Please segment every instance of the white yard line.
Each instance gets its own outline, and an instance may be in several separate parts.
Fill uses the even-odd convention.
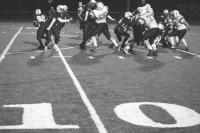
[[[21,27],[20,28],[18,31],[11,40],[3,52],[0,57],[0,64],[4,58],[5,60],[5,56],[11,47],[17,36],[19,35],[23,28],[23,26]]]
[[[199,58],[200,58],[200,55],[190,52],[178,49],[175,49],[178,51],[189,54],[193,55]]]
[[[97,113],[94,107],[91,103],[85,92],[82,87],[80,83],[73,72],[69,65],[64,57],[64,56],[58,46],[56,46],[56,50],[57,50],[60,57],[66,68],[74,83],[81,97],[81,98],[86,106],[89,112],[91,117],[95,124],[99,132],[100,133],[108,133],[108,132],[105,127],[103,123]]]
[[[64,58],[71,58],[73,56],[64,56]],[[60,56],[51,56],[54,58],[60,58]]]
[[[196,36],[199,36],[199,34],[188,32],[190,33],[186,33],[188,34]]]
[[[66,34],[62,34],[59,36],[70,37],[82,38],[82,36],[72,35]],[[25,35],[29,35],[36,34],[35,32],[24,32],[19,34]]]
[[[32,52],[37,53],[41,53],[45,51],[42,50],[36,50],[36,51],[22,52],[8,53],[5,55],[9,55],[22,54],[26,54]],[[71,47],[61,48],[61,50],[63,50],[73,49],[79,46],[73,46],[75,47]],[[48,51],[50,51],[49,49]]]

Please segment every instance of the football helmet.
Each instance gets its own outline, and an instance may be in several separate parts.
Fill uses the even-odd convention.
[[[59,12],[60,13],[64,11],[67,11],[68,7],[67,5],[58,5],[56,9],[58,13]]]
[[[35,12],[36,15],[40,15],[42,13],[41,10],[42,9],[36,9]]]
[[[174,17],[177,18],[180,14],[178,10],[174,10],[173,13]]]
[[[62,7],[64,11],[67,11],[68,10],[68,6],[67,5],[63,5]]]
[[[58,5],[56,9],[57,12],[60,13],[62,8],[62,5]]]
[[[102,10],[104,8],[104,4],[102,2],[98,2],[97,5],[97,10]]]
[[[131,19],[130,18],[132,17],[132,13],[130,12],[125,12],[125,16],[124,14],[125,18]]]
[[[169,12],[170,11],[166,9],[162,12],[165,14],[168,14]]]
[[[90,2],[90,4],[93,3],[97,3],[96,0],[90,0],[89,4]]]

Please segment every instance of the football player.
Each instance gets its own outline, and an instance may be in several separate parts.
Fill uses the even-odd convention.
[[[186,35],[187,31],[190,31],[190,26],[183,16],[180,14],[178,10],[175,10],[172,12],[173,16],[173,22],[175,26],[175,30],[170,34],[170,43],[172,44],[172,48],[175,48],[175,45],[177,45],[181,43],[182,42],[185,47],[185,51],[186,50],[188,51],[189,49],[186,41],[184,37]],[[175,36],[177,38],[172,38]]]
[[[58,44],[58,43],[60,40],[60,30],[58,24],[59,26],[60,21],[62,21],[61,17],[60,19],[60,14],[59,12],[61,11],[57,10],[55,11],[51,9],[49,12],[49,18],[51,22],[50,23],[47,28],[47,34],[48,32],[47,36],[48,44],[51,42],[53,42],[53,47],[54,45],[53,50],[57,51],[56,50],[56,48],[55,48]],[[45,50],[47,49],[47,45],[46,44]],[[64,8],[66,8],[65,5]],[[54,38],[52,36],[53,34]],[[58,9],[60,9],[59,7]],[[63,22],[65,22],[64,20]]]
[[[95,0],[91,0],[84,8],[83,12],[82,12],[81,16],[83,23],[83,39],[81,44],[79,44],[81,50],[86,50],[86,43],[88,39],[87,39],[89,35],[93,31],[95,23],[95,21],[93,17],[91,17],[90,13],[94,8],[95,10],[97,2]]]
[[[130,12],[125,12],[124,17],[120,19],[115,28],[114,27],[114,31],[117,37],[119,43],[120,42],[122,41],[122,36],[124,36],[124,38],[119,50],[125,50],[123,51],[127,54],[129,54],[128,50],[126,49],[124,49],[126,45],[126,43],[129,37],[130,37],[130,33],[129,35],[128,30],[130,30],[131,24],[132,13]]]
[[[34,17],[33,25],[37,27],[39,27],[37,31],[37,39],[40,44],[41,45],[37,48],[42,50],[44,49],[44,45],[42,41],[42,39],[45,39],[47,42],[47,31],[46,29],[49,23],[49,21],[46,15],[47,14],[45,14],[40,10],[42,9],[36,9],[33,17]]]
[[[67,10],[68,10],[68,7],[65,5],[58,5],[57,7],[58,19],[57,17],[58,23],[57,24],[59,32],[61,31],[61,30],[65,25],[65,23],[69,22],[73,19],[72,18],[69,14]]]
[[[94,45],[95,47],[99,46],[97,45],[97,41],[95,37],[98,33],[99,34],[103,33],[106,37],[109,40],[116,46],[114,47],[118,47],[118,44],[116,40],[112,37],[111,36],[108,28],[107,19],[108,9],[102,2],[98,2],[97,5],[97,7],[92,11],[90,15],[94,17],[95,19],[96,24],[94,29],[91,34],[87,37],[87,41],[90,37],[91,38]]]
[[[149,52],[147,55],[148,56],[157,56],[157,47],[155,41],[156,37],[159,36],[161,31],[160,30],[156,21],[154,17],[154,13],[153,10],[149,4],[147,4],[145,0],[142,0],[141,3],[144,6],[138,7],[139,17],[139,22],[147,28],[149,29],[145,32],[143,36],[142,41],[146,46],[148,48]]]

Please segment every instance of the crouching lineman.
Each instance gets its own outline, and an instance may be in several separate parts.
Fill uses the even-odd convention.
[[[137,8],[139,16],[138,22],[139,21],[143,26],[144,24],[144,27],[148,29],[144,34],[142,38],[142,41],[146,46],[149,51],[150,52],[146,55],[148,56],[157,56],[157,47],[155,41],[156,37],[158,37],[159,36],[161,31],[160,30],[156,21],[154,17],[154,13],[153,10],[149,4],[147,4],[145,0],[141,0],[142,6]]]
[[[41,9],[36,9],[33,17],[34,17],[33,25],[36,27],[39,27],[37,31],[37,39],[40,45],[38,48],[38,49],[43,50],[44,48],[44,43],[43,45],[42,39],[48,40],[47,39],[47,32],[46,28],[48,27],[49,21],[46,16],[46,14],[42,13]]]
[[[160,23],[158,24],[163,25],[163,29],[162,30],[163,34],[162,35],[161,42],[163,46],[163,48],[169,47],[168,40],[168,35],[171,30],[172,27],[171,26],[170,20],[171,22],[170,18],[170,14],[168,9],[164,9],[163,13],[160,17]]]
[[[129,54],[129,53],[128,49],[125,49],[126,43],[130,36],[130,34],[128,32],[129,28],[130,30],[131,23],[132,13],[128,12],[126,12],[123,18],[120,19],[114,30],[115,33],[117,37],[119,43],[120,42],[122,41],[122,37],[124,36],[123,42],[122,43],[119,49],[120,50],[125,50],[123,51],[127,54]],[[128,45],[127,47],[129,47]]]
[[[179,12],[178,10],[175,10],[172,12],[173,16],[173,23],[175,28],[169,36],[170,36],[169,39],[172,46],[170,47],[172,48],[176,48],[174,47],[182,42],[184,46],[186,51],[190,50],[189,49],[188,46],[184,37],[186,35],[187,31],[191,30],[190,29],[190,26],[186,20],[184,18]]]
[[[97,5],[96,9],[95,9],[89,14],[95,18],[95,20],[96,24],[94,29],[90,35],[88,36],[87,41],[90,37],[91,38],[93,43],[95,47],[95,49],[98,45],[97,46],[97,41],[95,37],[98,33],[99,34],[103,33],[106,37],[109,40],[116,46],[114,47],[118,47],[118,44],[116,40],[112,37],[111,37],[108,27],[107,21],[108,7],[103,4],[102,2],[98,2]]]

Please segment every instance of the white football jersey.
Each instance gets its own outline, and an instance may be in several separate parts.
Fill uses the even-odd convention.
[[[158,25],[154,17],[154,13],[153,10],[149,4],[146,4],[146,5],[142,7],[138,7],[139,14],[139,18],[145,21],[145,25],[149,28],[151,29],[154,28],[158,28]]]
[[[183,16],[182,15],[178,15],[174,20],[177,30],[180,30],[187,29],[186,25],[182,22],[185,21]]]
[[[144,14],[142,18],[145,20],[145,24],[148,28],[152,29],[153,28],[158,28],[158,25],[155,19],[153,14],[146,14],[145,16]]]
[[[139,12],[140,17],[141,16],[147,13],[153,13],[153,10],[149,4],[146,4],[146,5],[142,7],[138,7],[137,11],[138,9]]]
[[[106,23],[106,20],[108,12],[108,8],[105,7],[101,10],[95,10],[97,9],[93,10],[94,15],[96,18],[96,23]]]

